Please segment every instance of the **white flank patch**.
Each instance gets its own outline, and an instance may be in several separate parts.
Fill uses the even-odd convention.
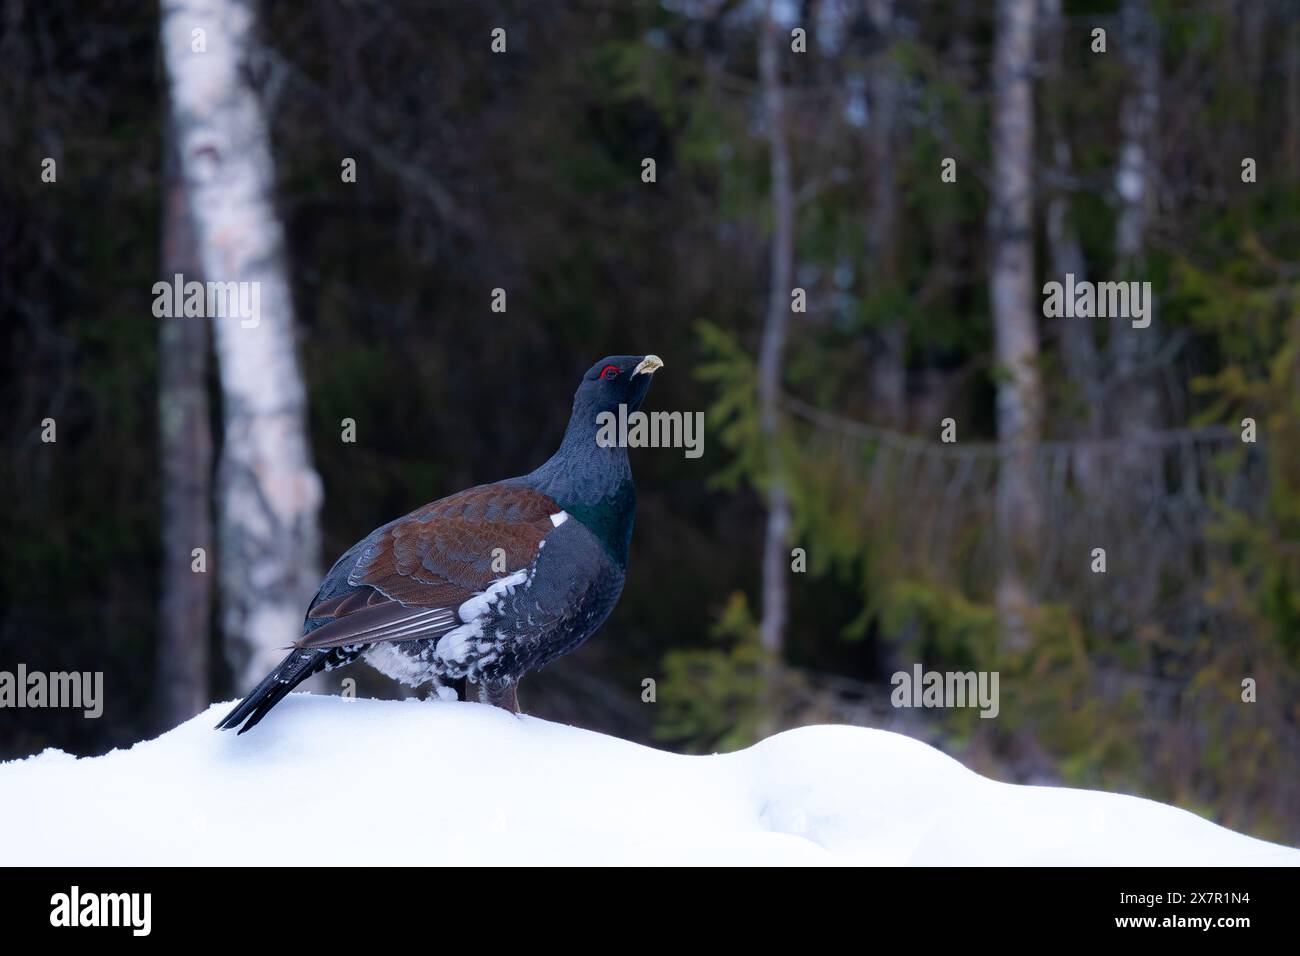
[[[401,652],[391,643],[383,642],[369,646],[363,654],[363,660],[369,665],[389,678],[414,687],[419,685],[430,678],[430,667],[428,662],[415,659],[409,655]]]
[[[503,594],[513,594],[514,589],[525,582],[527,574],[526,569],[521,569],[495,580],[484,591],[474,595],[459,606],[458,613],[461,620],[469,623],[486,614],[489,608],[496,603]]]
[[[471,622],[449,632],[441,638],[436,646],[436,654],[442,661],[450,663],[462,663],[468,659],[472,644],[481,634],[481,624],[477,622]]]
[[[558,527],[566,521],[569,517],[566,511],[561,511],[549,516],[554,527]]]
[[[446,633],[439,641],[436,648],[437,655],[445,661],[465,661],[473,647],[473,641],[483,635],[483,619],[503,594],[513,594],[515,588],[526,583],[529,578],[527,569],[521,569],[494,581],[482,592],[475,595],[460,605],[458,615],[464,624]]]

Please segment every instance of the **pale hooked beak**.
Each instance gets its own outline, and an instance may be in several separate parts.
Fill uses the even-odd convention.
[[[633,372],[633,376],[644,373],[651,374],[664,366],[663,362],[657,355],[647,355],[643,359],[635,368]]]

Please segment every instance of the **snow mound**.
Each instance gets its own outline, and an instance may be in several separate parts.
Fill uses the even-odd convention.
[[[925,744],[893,733],[856,727],[816,726],[782,733],[739,753],[702,757],[681,756],[476,704],[362,700],[294,694],[255,729],[240,737],[212,729],[229,705],[218,705],[158,738],[96,758],[78,759],[57,750],[0,765],[0,853],[7,865],[275,864],[937,864],[1300,865],[1300,851],[1241,836],[1179,809],[1139,798],[1073,789],[1008,785],[986,779]]]

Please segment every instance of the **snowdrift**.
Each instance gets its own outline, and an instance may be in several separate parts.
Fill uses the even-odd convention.
[[[1138,798],[1083,790],[1007,785],[984,778],[924,743],[886,731],[823,725],[783,733],[739,753],[702,757],[680,756],[476,704],[361,700],[294,694],[254,730],[240,737],[212,729],[229,705],[221,704],[156,739],[97,758],[78,759],[57,750],[0,765],[0,863],[6,864],[537,864],[1300,864],[1300,851],[1238,835],[1182,810]]]

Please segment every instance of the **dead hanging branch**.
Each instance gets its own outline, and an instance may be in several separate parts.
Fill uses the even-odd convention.
[[[878,442],[883,446],[896,449],[912,449],[915,453],[944,458],[985,457],[998,458],[1006,455],[1015,442],[982,441],[962,441],[958,443],[947,443],[930,440],[835,415],[791,396],[782,398],[783,407],[795,417],[819,428],[853,438]],[[1132,448],[1136,441],[1145,447],[1199,442],[1209,440],[1240,441],[1240,433],[1230,426],[1209,425],[1146,432],[1139,437],[1086,437],[1064,440],[1046,440],[1033,443],[1039,449],[1120,448]]]
[[[1192,637],[1202,625],[1206,568],[1227,556],[1211,532],[1227,511],[1256,514],[1265,498],[1266,473],[1263,452],[1230,427],[1213,425],[1156,431],[1125,438],[1080,438],[1036,443],[1028,449],[1027,475],[1043,508],[1045,535],[1022,570],[1037,602],[1059,602],[1078,611],[1095,632],[1119,637],[1145,622],[1156,622],[1168,634]],[[802,478],[813,485],[820,505],[859,523],[868,539],[888,547],[894,569],[960,585],[973,597],[983,599],[994,593],[996,560],[1002,552],[995,512],[997,481],[1007,459],[1009,442],[934,441],[848,420],[787,396],[782,403],[796,442],[819,466]],[[1121,467],[1138,443],[1153,465],[1140,473]],[[1159,581],[1158,605],[1142,584]],[[1232,467],[1223,467],[1227,456],[1235,456]]]

